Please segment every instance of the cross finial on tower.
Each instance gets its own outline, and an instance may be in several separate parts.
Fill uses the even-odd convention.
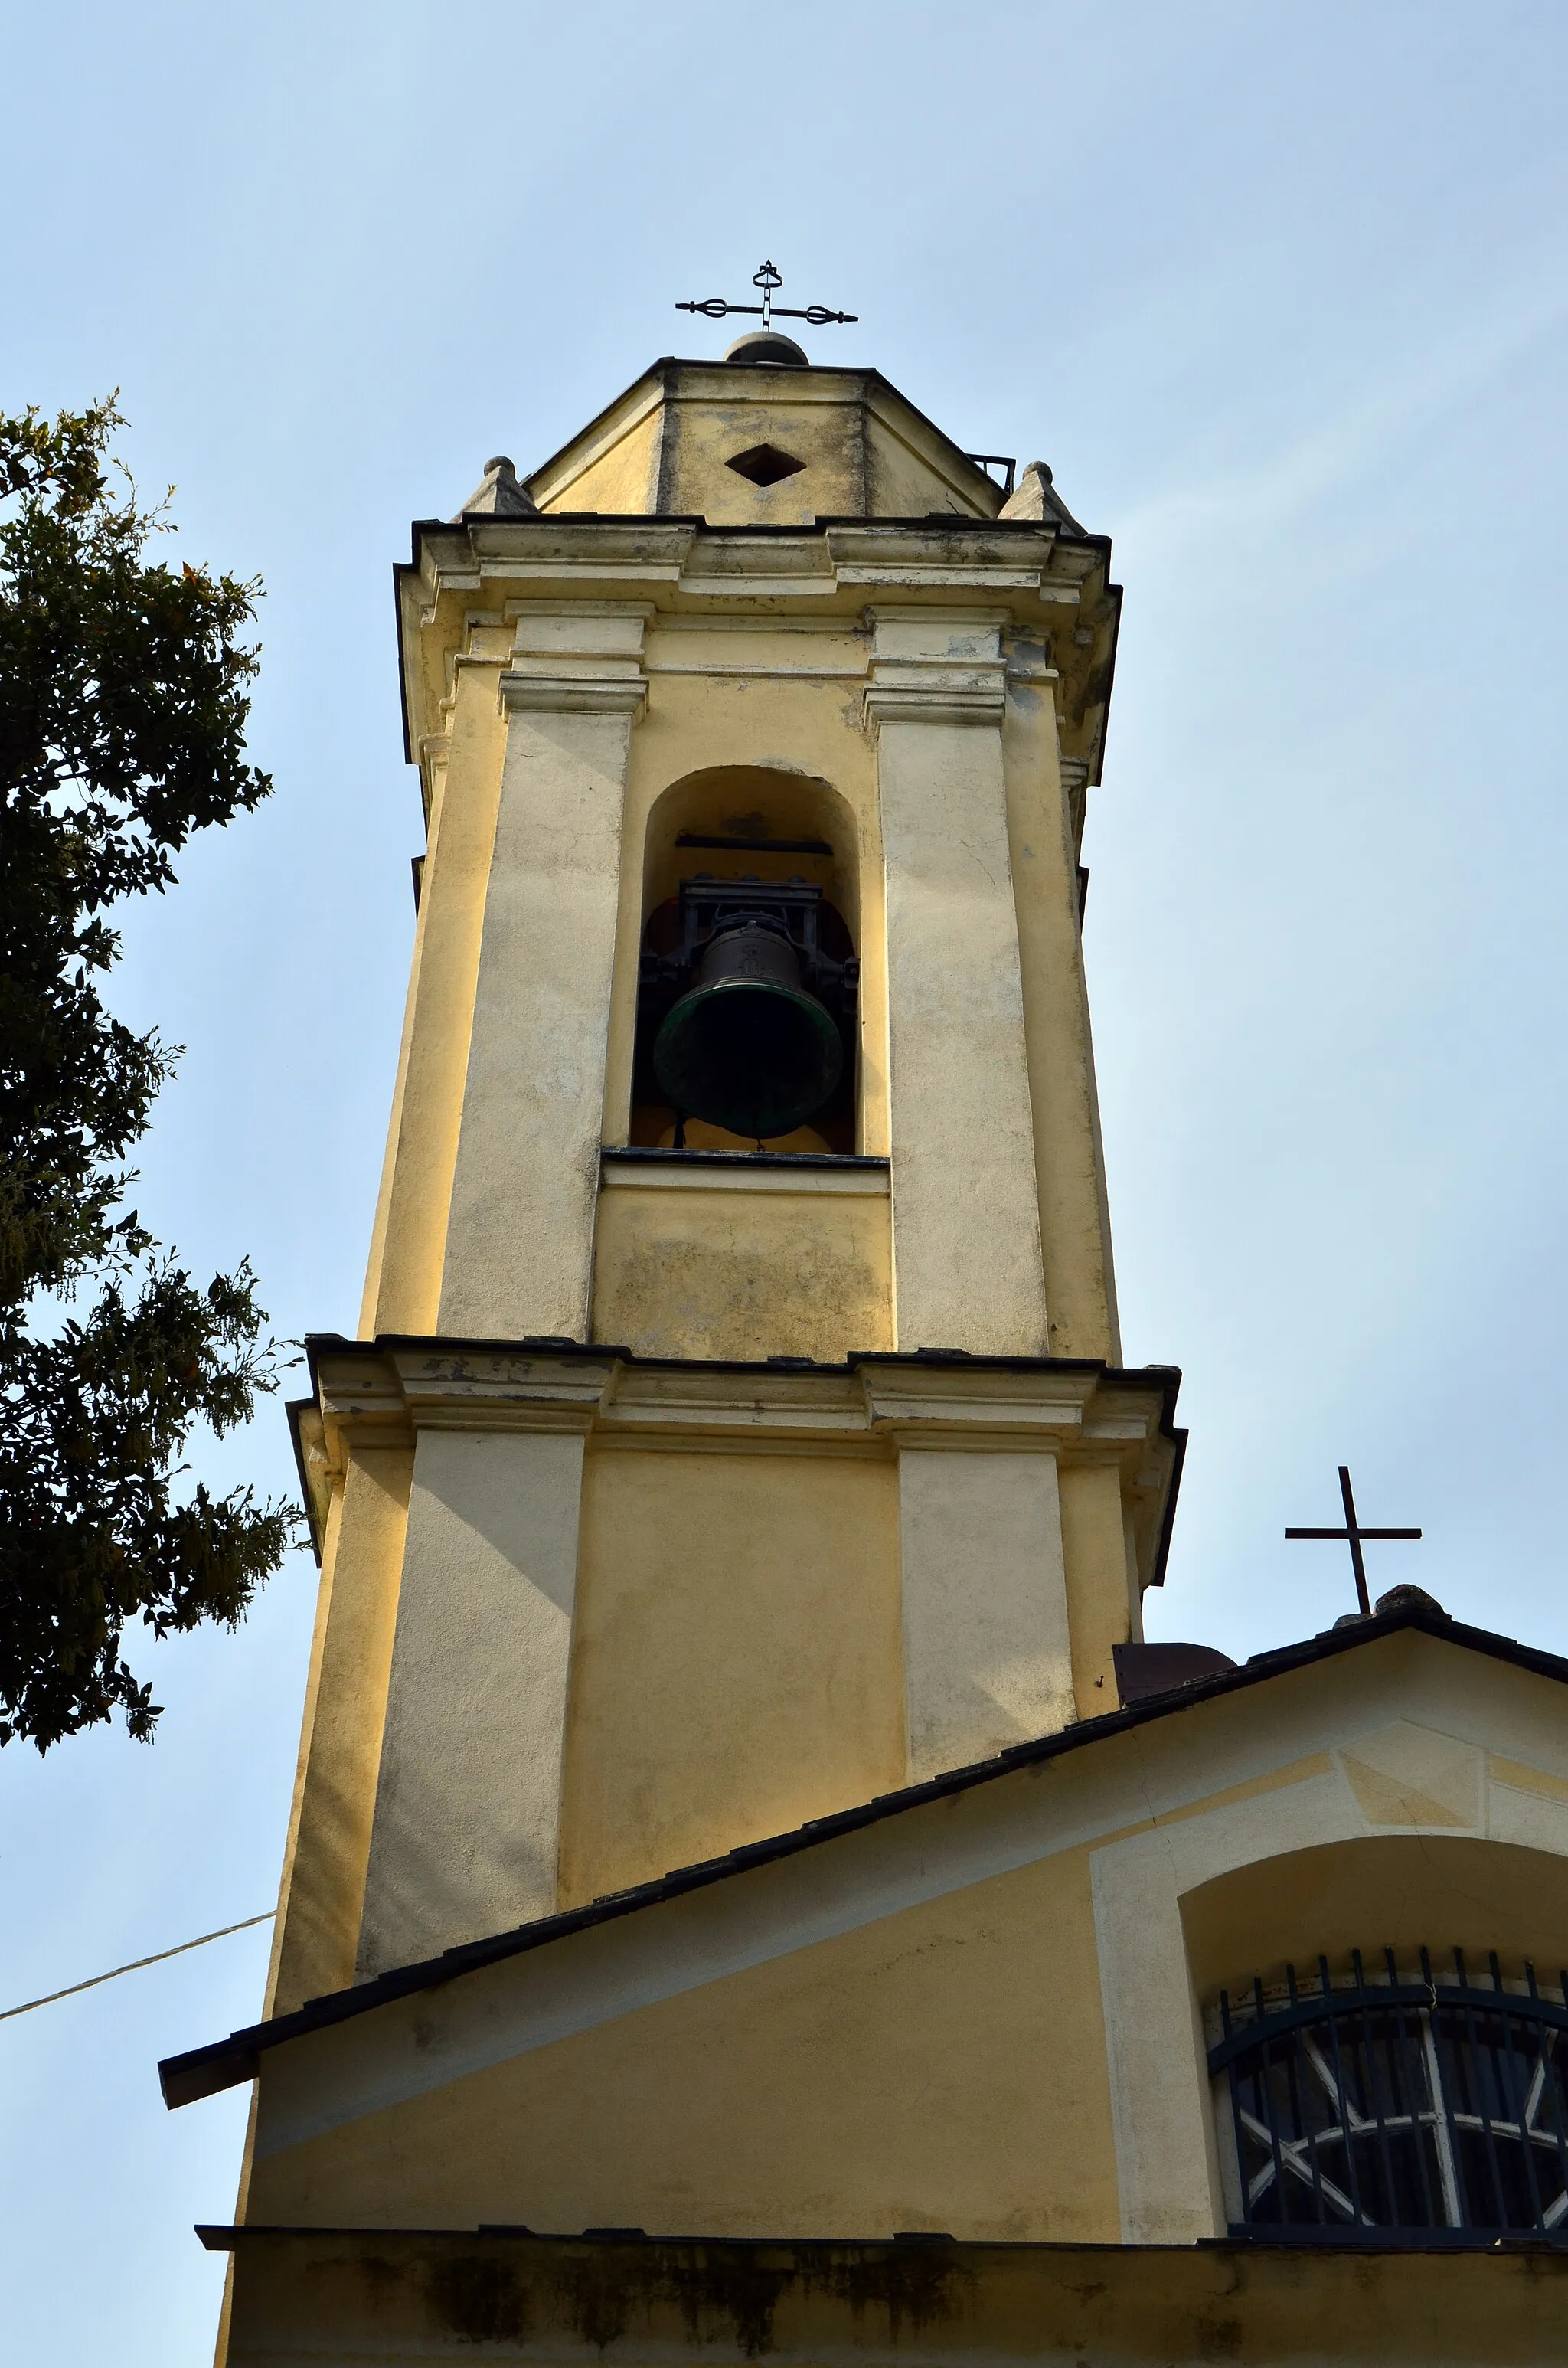
[[[1361,1615],[1370,1617],[1372,1609],[1361,1545],[1366,1539],[1387,1540],[1419,1540],[1423,1534],[1420,1528],[1362,1527],[1358,1520],[1348,1467],[1339,1466],[1338,1473],[1346,1524],[1341,1528],[1315,1527],[1286,1527],[1286,1540],[1345,1539],[1349,1544]]]
[[[761,315],[765,334],[770,328],[774,315],[802,320],[813,325],[855,323],[858,316],[815,304],[803,308],[773,307],[772,295],[782,284],[782,276],[771,261],[766,259],[753,277],[753,285],[763,292],[761,304],[735,303],[716,297],[699,301],[692,300],[677,302],[675,309],[719,319],[733,314]]]

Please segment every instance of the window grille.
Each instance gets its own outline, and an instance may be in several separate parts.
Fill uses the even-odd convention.
[[[1434,1977],[1426,1949],[1420,1951],[1418,1977],[1386,1951],[1384,1975],[1369,1978],[1356,1952],[1351,1975],[1331,1977],[1326,1958],[1303,1980],[1289,1966],[1284,1987],[1267,1996],[1260,1979],[1241,2000],[1220,1995],[1221,2038],[1209,2055],[1210,2072],[1228,2089],[1240,2204],[1232,2232],[1291,2241],[1438,2243],[1493,2241],[1508,2233],[1568,2241],[1568,1979],[1560,1972],[1557,1995],[1540,1993],[1533,1968],[1506,1987],[1495,1952],[1489,1957],[1490,1983],[1472,1979],[1457,1948],[1452,1979]]]

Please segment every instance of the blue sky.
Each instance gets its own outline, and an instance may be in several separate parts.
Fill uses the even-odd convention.
[[[118,1008],[187,1046],[142,1161],[141,1208],[201,1269],[251,1254],[280,1330],[354,1328],[401,1014],[419,800],[402,757],[389,579],[413,517],[450,511],[497,450],[527,470],[664,351],[718,351],[722,332],[673,313],[677,297],[741,292],[764,253],[787,273],[786,298],[857,311],[858,327],[812,333],[819,357],[873,362],[968,448],[1047,458],[1076,515],[1112,537],[1127,599],[1105,784],[1090,809],[1088,951],[1127,1357],[1181,1364],[1192,1444],[1169,1582],[1149,1626],[1244,1654],[1321,1628],[1352,1600],[1335,1551],[1283,1543],[1283,1524],[1335,1519],[1336,1462],[1352,1463],[1367,1519],[1424,1523],[1422,1545],[1383,1548],[1374,1578],[1417,1576],[1459,1615],[1566,1651],[1559,1401],[1564,1310],[1564,512],[1563,13],[1543,6],[531,6],[486,16],[398,1],[119,7],[58,0],[0,30],[6,119],[0,401],[75,405],[118,383],[140,482],[176,484],[181,550],[267,580],[252,749],[278,779],[271,806],[191,852],[176,893],[128,916]],[[255,2016],[266,1928],[0,2027],[0,2271],[17,2359],[195,2368],[210,2357],[220,2272],[188,2231],[231,2213],[244,2099],[163,2113],[154,2059]],[[0,1755],[0,2006],[269,1906],[288,1808],[314,1579],[300,1557],[241,1631],[145,1650],[166,1716],[152,1750],[100,1732],[50,1755]],[[270,1407],[247,1435],[199,1453],[210,1475],[291,1485],[283,1418]]]

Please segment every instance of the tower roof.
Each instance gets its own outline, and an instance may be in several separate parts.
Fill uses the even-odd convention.
[[[716,525],[801,525],[823,517],[995,518],[1003,510],[1006,490],[876,370],[814,366],[783,353],[793,343],[773,332],[741,340],[723,361],[661,359],[525,480],[528,493],[542,512],[699,516]],[[771,474],[745,465],[760,449],[785,464]]]

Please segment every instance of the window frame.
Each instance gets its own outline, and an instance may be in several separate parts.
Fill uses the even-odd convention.
[[[1499,2238],[1568,2247],[1568,1974],[1559,1974],[1560,1998],[1544,1996],[1528,1963],[1521,1982],[1506,1983],[1495,1951],[1489,1953],[1490,1986],[1473,1980],[1456,1947],[1453,1979],[1436,1979],[1425,1947],[1418,1977],[1400,1971],[1392,1950],[1384,1952],[1384,1977],[1369,1981],[1358,1951],[1349,1973],[1333,1976],[1324,1957],[1303,1988],[1292,1964],[1273,2001],[1257,1975],[1237,2006],[1224,1989],[1219,1995],[1220,2038],[1208,2054],[1218,2129],[1227,2132],[1227,2215],[1231,2237],[1278,2243],[1418,2247],[1494,2246]],[[1399,2197],[1418,2188],[1426,2214],[1419,2220],[1398,2213]],[[1256,2209],[1267,2197],[1285,2200],[1277,2218]],[[1335,2178],[1324,2160],[1335,2151],[1343,2169]],[[1385,2216],[1369,2209],[1364,2182]],[[1305,2194],[1312,2209],[1291,2217]]]

